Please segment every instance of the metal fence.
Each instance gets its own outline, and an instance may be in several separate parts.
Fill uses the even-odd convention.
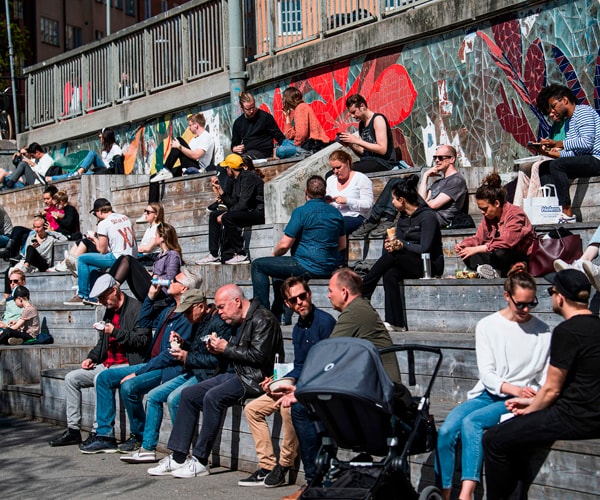
[[[223,10],[226,6],[226,0],[197,0],[158,19],[149,20],[115,34],[105,39],[28,69],[27,123],[30,129],[81,115],[92,111],[124,102],[205,76],[212,73],[225,70],[225,60],[223,52],[226,46]]]
[[[226,69],[227,37],[227,0],[192,0],[178,8],[51,60],[26,69],[29,82],[27,86],[27,128],[35,128],[111,106],[200,78]],[[440,0],[243,0],[246,54],[249,59],[265,57],[298,45],[345,31],[425,3]]]

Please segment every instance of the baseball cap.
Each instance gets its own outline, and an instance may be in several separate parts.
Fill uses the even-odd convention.
[[[223,167],[228,167],[234,169],[240,169],[244,162],[242,157],[238,154],[232,153],[227,156],[219,165]]]
[[[575,269],[567,269],[558,272],[549,274],[545,276],[546,281],[554,285],[560,294],[561,294],[568,299],[577,302],[587,302],[587,300],[583,301],[579,298],[579,294],[585,290],[589,294],[591,290],[591,284],[584,273]]]
[[[92,211],[91,209],[89,213],[94,213],[101,208],[108,206],[111,206],[111,202],[108,199],[104,198],[99,198],[95,200]]]
[[[96,298],[101,295],[110,288],[118,285],[117,281],[109,274],[104,274],[97,279],[89,295],[90,298]]]
[[[181,313],[186,311],[193,305],[206,301],[206,296],[204,292],[200,290],[196,289],[189,289],[183,293],[179,304],[175,310],[176,313]]]

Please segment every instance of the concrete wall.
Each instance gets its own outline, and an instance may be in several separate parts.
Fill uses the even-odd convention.
[[[475,2],[455,0],[434,2],[366,26],[249,64],[249,86],[261,107],[273,113],[278,123],[282,126],[281,92],[290,84],[300,87],[331,138],[338,131],[355,128],[344,107],[346,95],[358,92],[365,95],[372,109],[386,114],[407,162],[419,166],[429,163],[436,144],[450,142],[459,148],[463,168],[478,167],[476,175],[469,175],[471,188],[492,168],[509,175],[513,168],[513,159],[531,154],[526,148],[527,141],[544,134],[549,124],[532,106],[539,91],[548,82],[568,83],[579,92],[580,101],[599,107],[594,99],[598,45],[598,3],[591,0],[558,0],[547,2],[524,2],[505,0]],[[135,172],[149,171],[161,167],[169,146],[168,137],[185,132],[187,113],[203,111],[207,117],[210,130],[218,144],[215,159],[220,160],[228,151],[230,126],[235,118],[231,113],[224,74],[206,79],[86,116],[23,134],[22,142],[36,141],[53,145],[53,154],[73,152],[79,149],[97,149],[95,132],[104,125],[118,123],[117,130]],[[144,112],[149,117],[144,123],[140,117]]]

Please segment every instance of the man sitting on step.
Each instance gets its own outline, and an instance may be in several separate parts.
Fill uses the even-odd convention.
[[[160,286],[151,285],[147,296],[142,306],[138,322],[139,326],[155,328],[155,332],[145,362],[135,366],[126,366],[101,372],[96,379],[96,412],[97,434],[92,441],[79,447],[81,452],[87,454],[121,452],[133,452],[139,448],[143,439],[146,417],[143,401],[144,395],[153,388],[174,378],[182,373],[182,364],[169,353],[171,331],[177,332],[184,341],[191,341],[192,326],[182,313],[174,312],[185,290],[199,288],[201,279],[187,271],[181,271],[167,288],[167,293],[173,299],[166,306],[162,306],[155,300],[159,294]],[[130,428],[130,438],[118,447],[114,435],[114,424],[116,416],[115,393],[118,388],[120,391],[124,406],[128,416]]]
[[[112,276],[105,274],[97,280],[89,296],[98,298],[99,302],[106,307],[102,323],[94,326],[98,332],[98,342],[81,364],[81,368],[69,372],[65,378],[67,429],[62,435],[50,441],[50,446],[61,446],[81,443],[81,418],[82,389],[94,386],[97,375],[103,371],[126,365],[136,365],[142,362],[150,344],[152,329],[138,325],[138,317],[141,310],[141,302],[123,293]],[[93,434],[96,427],[94,423]]]

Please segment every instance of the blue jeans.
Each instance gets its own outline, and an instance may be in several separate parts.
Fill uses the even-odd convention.
[[[101,436],[114,436],[114,424],[116,415],[115,394],[116,389],[120,387],[121,394],[130,424],[130,433],[142,437],[144,432],[145,414],[142,396],[161,383],[161,370],[155,370],[138,375],[128,380],[121,385],[122,378],[134,372],[144,365],[136,365],[102,371],[96,379],[96,407],[97,433]]]
[[[163,403],[167,401],[171,422],[174,424],[181,393],[184,388],[197,383],[197,378],[191,373],[185,373],[157,386],[148,393],[146,408],[146,422],[143,437],[142,447],[147,450],[155,450],[158,442],[160,428],[163,416]]]
[[[305,474],[306,483],[310,483],[314,477],[316,472],[315,462],[320,446],[320,441],[315,424],[315,420],[310,417],[305,407],[299,403],[295,403],[291,409],[292,422],[299,441],[300,452]]]
[[[105,254],[95,253],[86,253],[78,257],[78,262],[77,266],[78,274],[78,295],[84,298],[88,298],[89,296],[91,286],[90,281],[90,275],[93,270],[110,268],[116,260],[115,256],[110,252]]]
[[[295,156],[297,153],[297,149],[295,145],[293,140],[285,139],[282,143],[276,150],[276,156],[281,159],[289,158]]]
[[[274,295],[274,302],[273,307],[274,313],[282,314],[282,310],[276,311],[283,308],[283,300],[280,294],[280,290],[281,282],[287,278],[293,276],[303,277],[306,279],[313,277],[303,266],[299,264],[295,258],[290,256],[276,256],[274,257],[266,257],[254,259],[251,264],[251,276],[253,288],[253,297],[259,300],[262,305],[269,309],[269,277],[273,277]]]
[[[6,247],[7,244],[10,238],[10,236],[8,235],[3,235],[0,235],[0,247],[2,248]]]
[[[194,457],[204,460],[208,459],[215,441],[221,429],[226,409],[240,402],[244,396],[244,388],[235,374],[231,373],[223,373],[188,387],[182,391],[180,404],[167,447],[173,451],[188,454],[192,439],[198,424],[199,413],[203,413],[201,429],[195,446],[192,451]]]
[[[443,488],[451,488],[455,465],[456,449],[459,439],[462,445],[462,471],[461,480],[480,481],[483,458],[482,436],[484,430],[499,423],[500,416],[508,412],[504,404],[507,398],[496,396],[484,390],[482,394],[461,404],[452,410],[438,431],[438,437],[435,470],[439,485]]]

